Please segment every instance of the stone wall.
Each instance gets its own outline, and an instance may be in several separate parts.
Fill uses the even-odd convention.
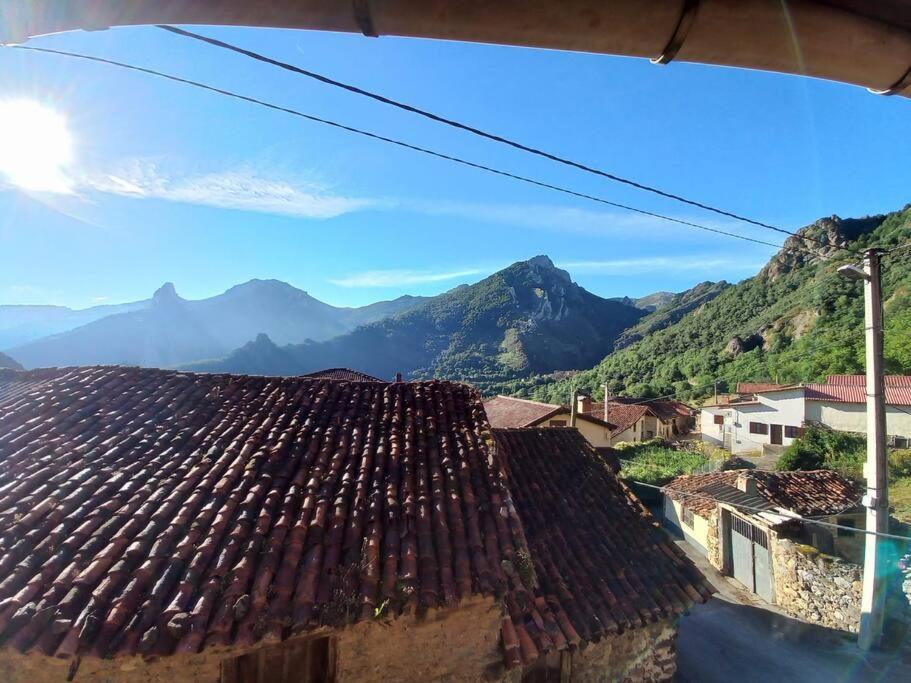
[[[708,515],[707,546],[707,558],[710,564],[720,571],[723,571],[723,553],[720,536],[720,522],[721,514],[717,508]]]
[[[672,680],[676,669],[676,644],[677,626],[674,620],[663,620],[619,635],[606,637],[597,643],[593,643],[572,653],[571,666],[571,683],[595,683],[620,681],[629,682],[651,682]]]
[[[496,680],[506,675],[499,639],[501,606],[494,598],[466,598],[457,607],[431,611],[422,617],[406,616],[395,619],[361,622],[336,633],[336,680],[340,683],[374,680],[407,681],[445,680],[450,682]],[[275,647],[278,643],[266,641],[247,649],[219,647],[208,648],[197,654],[146,658],[136,656],[107,659],[84,657],[79,662],[73,680],[95,683],[217,683],[220,678],[222,661],[258,650],[262,647]],[[6,648],[0,651],[0,683],[60,683],[67,680],[74,662],[33,653],[24,654]]]
[[[859,629],[862,586],[862,567],[835,557],[824,554],[812,547],[778,537],[772,539],[775,600],[777,604],[790,614],[804,620],[831,628],[857,633]]]

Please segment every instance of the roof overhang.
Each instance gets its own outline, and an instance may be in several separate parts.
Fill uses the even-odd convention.
[[[97,30],[115,26],[167,23],[296,28],[503,44],[650,58],[661,64],[675,60],[781,72],[845,82],[892,93],[911,94],[911,4],[905,0],[721,0],[615,0],[609,3],[594,3],[589,0],[433,0],[353,0],[347,3],[336,0],[140,0],[6,0],[0,4],[0,42],[23,42],[32,36],[79,29]]]

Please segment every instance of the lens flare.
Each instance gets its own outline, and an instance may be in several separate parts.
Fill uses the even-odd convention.
[[[72,160],[73,145],[65,117],[51,108],[36,101],[24,99],[0,100],[0,177],[17,187],[27,190],[41,192],[72,193],[72,185],[65,171]]]

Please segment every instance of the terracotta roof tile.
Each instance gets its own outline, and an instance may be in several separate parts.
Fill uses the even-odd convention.
[[[8,646],[63,656],[190,653],[207,644],[249,644],[263,637],[358,620],[388,598],[390,612],[453,604],[468,593],[500,594],[509,587],[503,567],[525,543],[497,457],[479,396],[469,387],[445,382],[363,383],[313,379],[194,374],[138,368],[107,367],[71,369],[0,406],[0,635]]]
[[[650,408],[646,405],[642,404],[627,404],[611,402],[609,406],[608,418],[605,424],[610,425],[612,436],[617,435],[630,428],[646,414],[651,412]],[[596,406],[585,412],[586,415],[602,421],[603,424],[603,414],[604,410],[603,403],[599,404],[593,404]]]
[[[300,377],[316,379],[325,379],[362,382],[384,382],[388,381],[367,374],[359,371],[346,368],[330,368],[301,375]]]
[[[653,517],[575,429],[533,428],[493,430],[528,544],[537,585],[524,607],[511,595],[507,603],[510,618],[520,636],[524,629],[537,651],[557,649],[639,626],[652,621],[683,613],[695,602],[707,599],[713,591],[695,567],[657,525]]]
[[[731,470],[694,475],[681,475],[667,485],[667,495],[706,518],[715,508],[715,503],[710,500],[689,496],[675,495],[674,491],[686,493],[706,493],[707,489],[722,484],[735,487],[738,477],[742,474],[755,480],[758,494],[771,504],[805,516],[818,516],[836,513],[852,507],[858,503],[863,491],[859,485],[830,470],[772,472],[759,470]]]
[[[859,386],[863,387],[866,383],[866,379],[865,375],[842,375],[829,375],[826,379],[826,384],[830,385]],[[901,375],[886,375],[884,381],[886,386],[903,387],[911,387],[911,376]]]
[[[491,426],[498,428],[513,428],[530,426],[553,415],[569,410],[561,406],[506,396],[499,395],[484,402],[484,407]]]

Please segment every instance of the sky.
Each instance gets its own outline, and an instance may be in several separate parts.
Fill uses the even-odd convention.
[[[679,291],[704,280],[738,281],[754,274],[776,250],[662,221],[470,169],[215,94],[113,67],[0,47],[0,122],[7,111],[6,142],[0,136],[0,304],[53,304],[78,307],[143,299],[168,280],[185,299],[205,298],[252,278],[280,278],[333,305],[361,305],[407,293],[429,295],[481,278],[513,262],[544,253],[587,289],[601,296],[640,296],[659,290]],[[858,87],[784,75],[682,63],[659,67],[639,59],[489,45],[286,30],[202,27],[201,32],[599,168],[793,231],[823,216],[853,217],[898,209],[909,202],[909,172],[901,147],[911,136],[911,101],[873,95]],[[27,45],[87,53],[154,68],[614,201],[780,244],[778,235],[531,156],[273,67],[150,27],[52,35],[33,39]]]

